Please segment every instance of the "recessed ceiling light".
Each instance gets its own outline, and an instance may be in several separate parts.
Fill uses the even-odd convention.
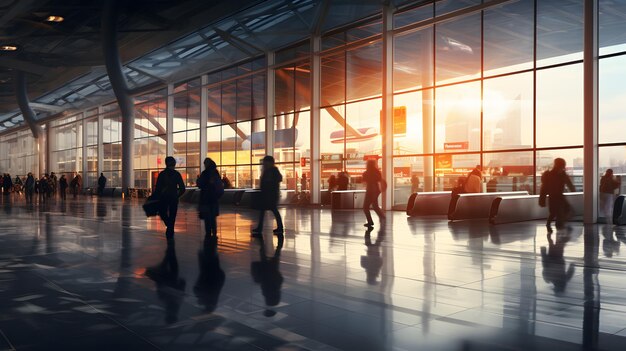
[[[3,51],[15,51],[17,50],[17,46],[11,45],[2,45],[1,47],[0,45],[0,50]]]
[[[64,17],[61,16],[51,15],[46,18],[47,23],[48,22],[54,22],[58,23],[64,21]]]

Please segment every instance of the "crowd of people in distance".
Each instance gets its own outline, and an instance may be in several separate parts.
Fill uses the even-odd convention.
[[[6,173],[0,178],[0,186],[2,193],[6,196],[13,194],[19,196],[24,195],[25,199],[27,203],[32,203],[36,194],[44,203],[48,199],[58,195],[61,200],[66,200],[68,188],[75,198],[80,193],[82,186],[82,179],[80,174],[75,174],[70,182],[64,174],[59,177],[53,172],[44,174],[40,178],[36,178],[30,171],[26,176],[21,177],[17,176],[13,179],[10,174]]]

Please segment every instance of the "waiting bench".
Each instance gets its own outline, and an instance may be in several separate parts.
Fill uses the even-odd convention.
[[[518,222],[545,219],[549,216],[548,207],[540,207],[538,203],[539,195],[523,195],[519,196],[505,196],[499,197],[493,200],[489,216],[489,223],[496,224]],[[583,214],[583,192],[564,193],[564,195],[571,207],[573,216],[579,216]]]
[[[429,215],[447,215],[452,195],[451,191],[442,191],[440,192],[419,192],[411,195],[407,204],[406,212],[408,216]]]
[[[625,225],[626,223],[626,195],[619,195],[616,199],[614,203],[613,214],[613,224],[618,225]]]
[[[490,218],[491,205],[494,200],[499,197],[529,195],[527,191],[517,191],[513,192],[503,192],[458,194],[452,197],[449,208],[448,215],[449,221],[471,219],[477,219],[481,218],[486,219]]]

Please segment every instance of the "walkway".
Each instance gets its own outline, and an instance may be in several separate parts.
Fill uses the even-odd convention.
[[[184,207],[179,214],[175,249],[167,251],[161,221],[144,217],[139,203],[117,199],[84,198],[29,207],[21,201],[11,206],[5,198],[0,213],[0,350],[76,349],[87,350],[133,349],[194,350],[337,350],[580,350],[582,345],[609,350],[623,350],[626,340],[626,255],[619,245],[626,242],[626,230],[600,226],[583,227],[575,224],[571,234],[553,233],[549,243],[545,227],[538,222],[491,227],[481,222],[448,223],[442,218],[409,220],[400,212],[391,213],[386,229],[365,236],[362,213],[354,210],[332,214],[329,210],[283,209],[287,230],[280,255],[275,255],[279,240],[267,232],[265,246],[248,236],[255,213],[224,210],[219,222],[220,230],[216,254],[210,241],[204,246],[202,230],[193,207]]]

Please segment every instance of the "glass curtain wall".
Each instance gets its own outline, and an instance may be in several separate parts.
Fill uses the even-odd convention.
[[[82,158],[83,160],[83,112],[72,116],[54,121],[50,123],[49,143],[50,151],[50,158],[48,172],[54,172],[59,178],[63,173],[70,181],[77,173],[82,175],[83,171]]]
[[[23,178],[31,171],[35,177],[40,177],[37,175],[38,165],[38,144],[36,140],[29,129],[26,129],[0,136],[0,173],[9,173],[15,179],[16,176]]]
[[[136,188],[143,189],[152,189],[159,171],[164,167],[164,160],[166,156],[166,145],[167,137],[166,133],[167,123],[167,102],[166,100],[167,92],[166,88],[162,90],[136,98],[135,112],[134,155],[134,183]]]
[[[275,79],[275,89],[274,93],[275,101],[274,130],[274,156],[278,166],[284,178],[282,185],[283,189],[299,191],[310,189],[310,128],[311,84],[310,80],[311,74],[309,43],[307,42],[296,47],[284,50],[276,53],[276,61],[279,66],[274,69]]]
[[[183,177],[183,179],[188,186],[196,186],[196,180],[200,173],[200,127],[201,85],[200,78],[198,78],[187,82],[175,85],[174,89],[173,104],[173,155],[176,159],[177,163],[176,167]]]
[[[626,88],[623,83],[626,78],[626,25],[624,18],[626,14],[626,0],[599,0],[599,52],[600,56],[599,65],[599,145],[599,176],[604,174],[607,169],[613,169],[614,173],[621,179],[621,187],[614,194],[622,194],[626,192],[626,141],[626,135],[624,131],[624,110],[623,106],[626,96]],[[607,217],[600,205],[599,217]]]
[[[336,178],[339,172],[346,172],[350,179],[349,189],[364,189],[361,177],[365,169],[365,162],[370,159],[379,160],[382,155],[381,117],[382,113],[382,62],[381,19],[377,18],[371,22],[349,30],[324,36],[321,45],[326,49],[321,55],[321,108],[320,115],[321,189],[328,189],[328,180],[333,174]]]
[[[99,176],[98,171],[98,135],[99,131],[98,118],[98,110],[97,109],[91,109],[85,112],[85,132],[86,133],[85,142],[86,173],[84,177],[84,186],[87,187],[93,188],[97,187],[97,179]]]
[[[564,157],[578,189],[582,190],[583,93],[582,58],[583,1],[521,0],[477,11],[460,13],[448,20],[422,26],[410,26],[415,23],[442,14],[461,10],[450,7],[452,2],[444,1],[399,11],[394,16],[393,72],[394,104],[393,127],[394,205],[404,205],[411,191],[436,191],[449,190],[477,164],[483,168],[483,191],[527,190],[531,193],[537,192],[539,175],[549,167],[555,157]]]
[[[121,187],[121,168],[122,164],[121,159],[122,150],[121,139],[121,117],[118,105],[114,103],[102,107],[102,139],[103,141],[101,146],[103,150],[103,172],[107,179],[107,187]]]
[[[259,171],[259,162],[265,153],[266,79],[265,60],[259,59],[209,76],[208,85],[203,89],[207,89],[207,156],[213,159],[218,165],[222,175],[229,179],[233,187],[240,188],[258,187]]]

